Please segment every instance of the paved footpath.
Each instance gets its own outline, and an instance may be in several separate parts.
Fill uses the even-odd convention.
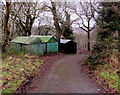
[[[84,56],[85,55],[80,54],[77,54],[73,55],[67,55],[63,58],[57,61],[53,67],[52,68],[50,72],[45,78],[44,81],[45,79],[44,84],[43,82],[41,86],[40,83],[36,84],[38,86],[34,89],[27,92],[30,93],[28,92],[37,93],[98,93],[98,86],[88,77],[81,71],[81,68],[79,64],[77,63],[81,63]]]

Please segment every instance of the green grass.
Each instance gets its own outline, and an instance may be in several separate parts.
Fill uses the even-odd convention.
[[[101,77],[101,79],[97,81],[99,82],[103,80],[105,80],[111,88],[113,88],[117,91],[119,92],[118,85],[119,87],[118,83],[119,85],[120,79],[118,77],[117,72],[116,74],[117,68],[113,68],[113,66],[109,64],[104,64],[106,65],[101,65],[97,66],[97,70],[94,71],[98,73],[96,74]]]
[[[92,66],[96,68],[91,70],[95,70],[92,72],[95,72],[99,78],[98,80],[97,78],[97,82],[101,83],[104,79],[105,80],[109,86],[109,87],[114,89],[119,92],[120,92],[120,88],[118,84],[120,84],[120,79],[118,77],[117,72],[119,68],[118,67],[118,52],[119,54],[118,50],[114,49],[112,51],[104,52],[102,50],[102,52],[98,54],[98,52],[96,55],[96,53],[90,56],[89,56],[87,60],[85,60],[85,63],[89,64],[92,68]],[[104,85],[103,86],[104,88]]]
[[[110,74],[107,72],[102,72],[98,74],[105,79],[111,88],[113,88],[117,90],[118,90],[118,78],[117,74],[112,73]]]
[[[14,89],[10,89],[12,88],[5,90],[0,91],[5,95],[7,95],[8,92],[10,94],[8,95],[12,95],[13,92],[14,94]]]
[[[2,74],[0,74],[1,77],[2,75],[2,93],[13,93],[21,84],[23,82],[30,76],[34,74],[38,71],[37,69],[42,65],[40,64],[44,64],[37,56],[33,56],[23,53],[18,53],[15,52],[11,55],[10,53],[2,54],[5,55],[5,56],[2,62]]]
[[[120,78],[118,81],[118,91],[120,94]]]
[[[2,53],[2,58],[6,58],[10,56],[10,55],[15,56],[17,56],[22,55],[20,56],[24,55],[23,56],[26,54],[29,54],[28,51],[21,51],[23,52],[15,50],[11,48],[8,48],[10,49],[6,51],[8,52]]]

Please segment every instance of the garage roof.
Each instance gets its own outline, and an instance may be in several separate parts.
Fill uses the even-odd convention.
[[[25,36],[20,36],[16,38],[11,41],[11,42],[25,44],[32,44],[41,43],[52,42],[56,42],[57,40],[52,36],[31,36],[29,37]]]
[[[12,40],[11,42],[18,43],[26,44],[30,44],[41,43],[42,42],[39,38],[35,37],[31,37],[22,36],[18,37]]]
[[[29,37],[38,37],[44,42],[51,42],[49,41],[53,40],[53,42],[58,41],[52,36],[43,36],[37,35],[33,35]]]
[[[68,39],[60,39],[60,43],[66,43],[72,40]]]

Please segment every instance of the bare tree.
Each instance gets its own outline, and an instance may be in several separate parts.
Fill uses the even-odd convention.
[[[53,17],[51,11],[52,10],[48,8],[44,8],[43,9],[43,10],[39,15],[38,19],[36,20],[38,23],[38,30],[39,30],[37,34],[41,35],[45,35],[49,34],[50,31],[53,31],[53,35],[55,32],[55,30]],[[48,7],[48,4],[47,3],[49,2],[44,2],[46,3],[43,3],[43,7],[45,6],[46,7],[46,4]],[[44,34],[44,32],[45,32],[45,33]]]
[[[15,3],[14,9],[12,10],[11,15],[15,16],[13,18],[14,23],[15,21],[16,27],[16,31],[18,35],[25,36],[30,36],[31,34],[31,32],[32,26],[36,18],[39,16],[40,10],[38,6],[38,3],[37,2],[33,3],[34,2],[25,3],[21,2],[23,3]]]
[[[96,15],[95,17],[96,12],[95,8],[92,7],[94,3],[95,2],[79,2],[76,6],[78,7],[73,9],[75,13],[76,13],[79,18],[80,21],[77,23],[79,27],[80,28],[86,32],[87,32],[88,38],[88,44],[87,48],[90,52],[90,33],[95,27],[96,26],[95,21]]]
[[[72,20],[71,22],[70,15],[71,15],[69,9],[67,2],[53,2],[50,0],[50,4],[52,5],[46,5],[46,7],[47,11],[51,11],[53,17],[53,21],[56,32],[56,37],[59,43],[60,39],[60,37],[63,36],[64,32],[65,34],[66,29],[70,28],[70,27],[73,23],[73,22],[77,20]]]
[[[54,25],[56,29],[56,37],[58,41],[59,42],[60,42],[60,38],[62,34],[62,30],[60,26],[57,12],[56,7],[56,3],[55,2],[51,2],[52,7],[51,8],[52,13],[53,15]]]
[[[2,52],[5,52],[6,50],[6,45],[8,44],[9,36],[10,33],[8,25],[10,13],[11,2],[6,2],[6,4],[5,9],[6,9],[4,23],[4,33],[2,35]]]
[[[0,2],[0,21],[1,21],[0,25],[0,29],[3,30],[4,24],[5,11],[5,4],[2,2]]]

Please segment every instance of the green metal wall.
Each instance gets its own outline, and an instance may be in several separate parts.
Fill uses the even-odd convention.
[[[11,47],[16,50],[20,50],[18,51],[22,50],[21,44],[15,43],[11,43]]]
[[[36,44],[26,45],[22,45],[22,46],[21,48],[21,44],[15,43],[11,43],[12,48],[16,50],[20,50],[27,51],[34,53],[38,55],[44,55],[46,53],[58,52],[58,42],[55,42],[51,43],[46,43]]]
[[[45,43],[43,44],[39,44],[39,51],[41,55],[44,55],[46,52],[46,44]]]
[[[47,43],[47,53],[58,52],[58,42],[54,42],[52,43]]]
[[[22,45],[22,51],[25,51],[32,52],[32,45],[28,44],[30,45]]]
[[[44,44],[32,44],[32,46],[31,51],[35,53],[36,54],[40,55],[44,55],[46,51],[46,45]]]

